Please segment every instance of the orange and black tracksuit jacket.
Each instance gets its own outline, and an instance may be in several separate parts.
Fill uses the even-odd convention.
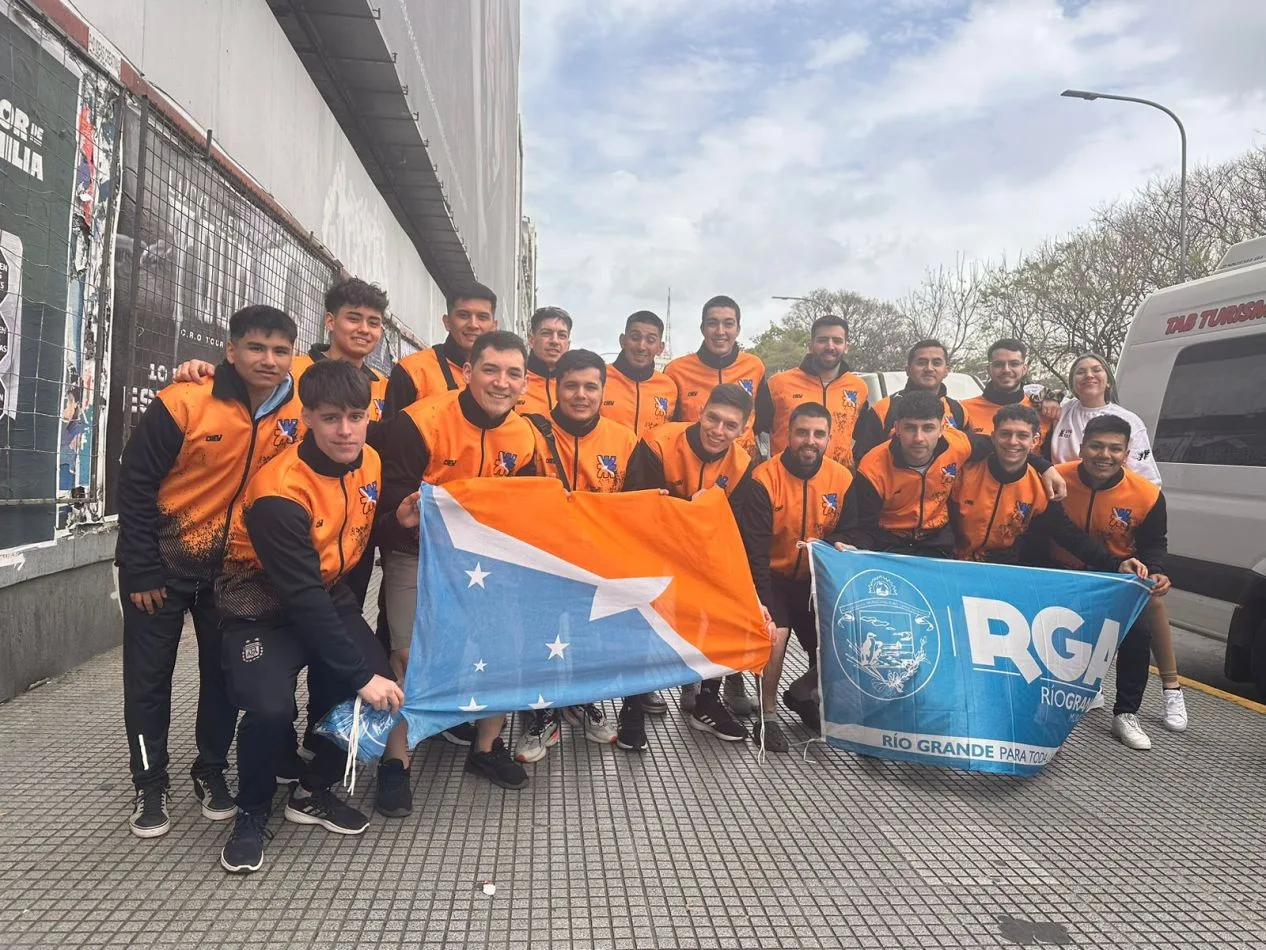
[[[297,438],[301,424],[299,403],[290,377],[252,414],[247,387],[230,362],[224,361],[211,378],[168,386],[152,401],[123,449],[117,496],[120,527],[115,556],[128,594],[161,588],[167,579],[214,580],[220,569],[231,518],[251,476]]]
[[[802,467],[788,449],[757,466],[752,475],[752,486],[737,517],[756,587],[762,603],[773,603],[772,576],[789,581],[807,581],[809,574],[808,553],[797,544],[812,539],[824,539],[838,532],[852,529],[856,526],[855,495],[849,491],[854,477],[847,467],[827,457],[811,468]]]
[[[625,482],[625,491],[664,489],[677,498],[690,499],[696,492],[716,485],[725,492],[735,510],[740,506],[735,499],[748,491],[753,464],[746,452],[735,442],[725,451],[716,455],[705,452],[701,442],[698,423],[677,422],[662,426],[650,432],[640,440],[633,452]]]
[[[1071,550],[1097,570],[1115,571],[1122,559],[1113,557],[1104,546],[1091,538],[1071,521],[1060,503],[1049,501],[1040,476],[1032,466],[1026,464],[1018,472],[1006,472],[996,455],[991,454],[985,460],[967,464],[953,484],[950,497],[951,522],[955,540],[955,559],[997,563],[1041,563],[1052,539]]]
[[[764,379],[766,367],[758,357],[737,347],[724,357],[717,357],[702,345],[697,352],[672,360],[665,369],[665,374],[673,380],[678,389],[678,407],[676,417],[677,421],[696,422],[701,417],[703,409],[713,388],[723,383],[738,383],[754,398]],[[758,457],[754,428],[755,414],[752,413],[737,443],[752,458]]]
[[[370,383],[371,399],[368,408],[369,427],[367,433],[367,441],[373,445],[377,445],[380,434],[381,421],[384,415],[388,378],[365,362],[360,369]],[[296,390],[300,379],[305,371],[317,361],[328,359],[329,344],[318,344],[312,346],[307,354],[294,357],[291,364],[290,374],[295,382]],[[301,423],[300,430],[300,439],[305,430]]]
[[[622,353],[608,368],[601,413],[605,417],[630,428],[639,438],[651,430],[674,419],[677,411],[678,397],[677,384],[669,377],[651,367],[641,371],[630,365]]]
[[[241,510],[235,513],[222,571],[215,585],[218,605],[226,617],[290,625],[312,641],[325,664],[359,690],[372,676],[358,643],[348,636],[338,610],[358,609],[354,593],[341,581],[364,554],[376,515],[382,469],[377,452],[368,445],[352,464],[337,463],[324,454],[310,435],[278,456],[251,478]]]
[[[862,414],[855,429],[854,458],[859,459],[892,435],[895,418],[894,407],[906,393],[919,390],[908,383],[901,391],[878,401]],[[967,430],[967,416],[962,404],[948,396],[945,386],[941,384],[939,392],[944,410],[944,421],[947,429]]]
[[[464,478],[524,476],[537,475],[534,459],[536,444],[531,425],[513,411],[495,420],[480,407],[468,389],[417,402],[403,410],[392,424],[391,436],[383,451],[383,488],[379,526],[382,531],[380,548],[410,554],[418,553],[418,530],[401,528],[394,514],[401,501],[417,490],[422,482],[437,485]]]
[[[614,493],[622,491],[632,453],[638,441],[632,429],[599,415],[584,423],[578,423],[564,416],[556,407],[549,417],[533,413],[526,417],[532,425],[537,444],[537,471],[541,474],[559,479],[567,491]]]
[[[1063,505],[1074,524],[1106,547],[1117,561],[1132,557],[1140,559],[1152,573],[1164,573],[1167,556],[1167,515],[1165,499],[1159,487],[1145,478],[1126,468],[1098,487],[1091,484],[1080,461],[1075,460],[1055,466],[1067,482],[1069,494]],[[1086,562],[1069,549],[1052,543],[1051,556],[1058,565],[1076,568],[1086,567]]]
[[[860,548],[950,558],[954,548],[954,534],[950,524],[949,501],[954,483],[968,464],[981,461],[993,452],[990,440],[954,429],[946,429],[935,447],[929,464],[922,472],[907,463],[899,442],[895,437],[868,452],[859,464],[852,488],[856,494],[857,528],[855,532],[841,531],[831,541],[842,540]],[[1051,466],[1047,460],[1031,455],[1030,464],[1042,472]]]
[[[990,381],[986,386],[982,395],[963,400],[961,405],[966,415],[967,427],[970,431],[987,436],[994,432],[994,415],[1005,406],[1023,403],[1038,413],[1041,427],[1039,445],[1044,445],[1052,425],[1041,413],[1041,403],[1025,394],[1022,387],[1012,392],[1003,391]]]
[[[557,401],[557,383],[552,370],[533,353],[529,352],[526,367],[526,387],[514,410],[521,415],[533,413],[549,415]]]
[[[449,391],[458,391],[465,388],[463,368],[469,356],[449,335],[444,342],[404,356],[393,366],[386,388],[383,419],[389,421],[405,408],[417,401]]]
[[[865,382],[844,364],[839,376],[828,382],[814,372],[812,357],[807,356],[799,367],[774,374],[760,387],[756,396],[756,432],[770,432],[770,457],[783,451],[788,444],[791,414],[799,404],[814,402],[822,405],[831,413],[831,427],[827,456],[850,468],[854,466],[854,431],[859,419],[869,410],[868,388]]]

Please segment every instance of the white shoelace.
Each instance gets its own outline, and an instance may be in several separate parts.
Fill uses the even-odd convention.
[[[354,703],[352,726],[348,741],[348,747],[343,780],[344,786],[348,791],[349,795],[354,793],[357,770],[357,759],[359,743],[362,731],[361,707],[362,703],[361,697],[357,696]]]

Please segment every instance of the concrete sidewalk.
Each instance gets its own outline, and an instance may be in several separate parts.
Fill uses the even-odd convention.
[[[164,838],[141,842],[126,830],[132,795],[121,715],[121,651],[114,650],[0,708],[0,947],[361,948],[975,947],[1060,945],[1098,947],[1266,947],[1266,717],[1257,711],[1190,690],[1191,731],[1178,737],[1161,729],[1159,683],[1151,682],[1141,718],[1156,744],[1150,753],[1129,752],[1109,737],[1107,711],[1091,712],[1054,763],[1035,779],[1011,779],[875,761],[820,747],[758,762],[750,744],[727,745],[689,729],[679,713],[649,718],[651,750],[642,757],[586,742],[569,728],[523,792],[506,792],[462,774],[462,751],[437,740],[421,745],[414,760],[415,811],[407,820],[375,818],[367,834],[350,840],[274,818],[264,871],[246,878],[228,877],[217,861],[231,824],[203,820],[185,774],[193,757],[194,645],[190,637],[181,650],[172,738],[173,830]],[[372,771],[354,798],[371,813]]]

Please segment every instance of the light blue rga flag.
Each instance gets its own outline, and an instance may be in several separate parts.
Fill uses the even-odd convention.
[[[1119,645],[1149,598],[1149,584],[1131,575],[1030,568],[853,551],[839,552],[820,541],[811,545],[814,592],[821,646],[822,734],[829,744],[864,755],[973,770],[1020,775],[1034,775],[1055,755],[1099,689]]]

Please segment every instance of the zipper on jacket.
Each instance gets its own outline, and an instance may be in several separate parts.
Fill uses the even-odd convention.
[[[481,453],[478,471],[480,476],[485,475],[483,471],[485,462],[485,443],[486,431],[481,428],[480,431],[480,445]]]
[[[226,548],[234,507],[241,496],[249,479],[258,432],[259,420],[252,419],[252,431],[242,477],[236,490],[232,496],[226,509],[224,525],[221,533],[219,545],[222,551]],[[248,408],[248,414],[252,411]]]
[[[984,534],[976,553],[983,553],[987,546],[992,528],[999,506],[1003,489],[1000,484],[997,494],[996,492],[992,511]]]
[[[571,486],[578,486],[578,481],[579,444],[579,436],[573,436],[573,468],[571,482]]]
[[[1085,534],[1090,534],[1094,505],[1099,489],[1092,489],[1088,505],[1084,529]]]
[[[926,479],[927,472],[931,467],[931,460],[924,472],[920,473],[921,481],[919,508],[918,525],[915,531],[915,538],[920,540],[923,536],[924,527],[925,507]]]
[[[634,425],[633,427],[635,434],[639,432],[638,427],[640,416],[640,382],[634,379],[635,389],[635,406]]]
[[[345,481],[346,475],[339,475],[339,481],[344,503],[343,508],[343,520],[339,530],[337,543],[339,558],[339,569],[338,578],[342,578],[346,570],[345,555],[343,544],[343,539],[349,518],[348,510],[349,500]]]
[[[808,480],[802,480],[802,513],[800,535],[800,540],[805,542],[807,527],[807,514]],[[797,546],[796,562],[792,574],[793,578],[797,576],[802,562],[804,552],[804,548]]]

